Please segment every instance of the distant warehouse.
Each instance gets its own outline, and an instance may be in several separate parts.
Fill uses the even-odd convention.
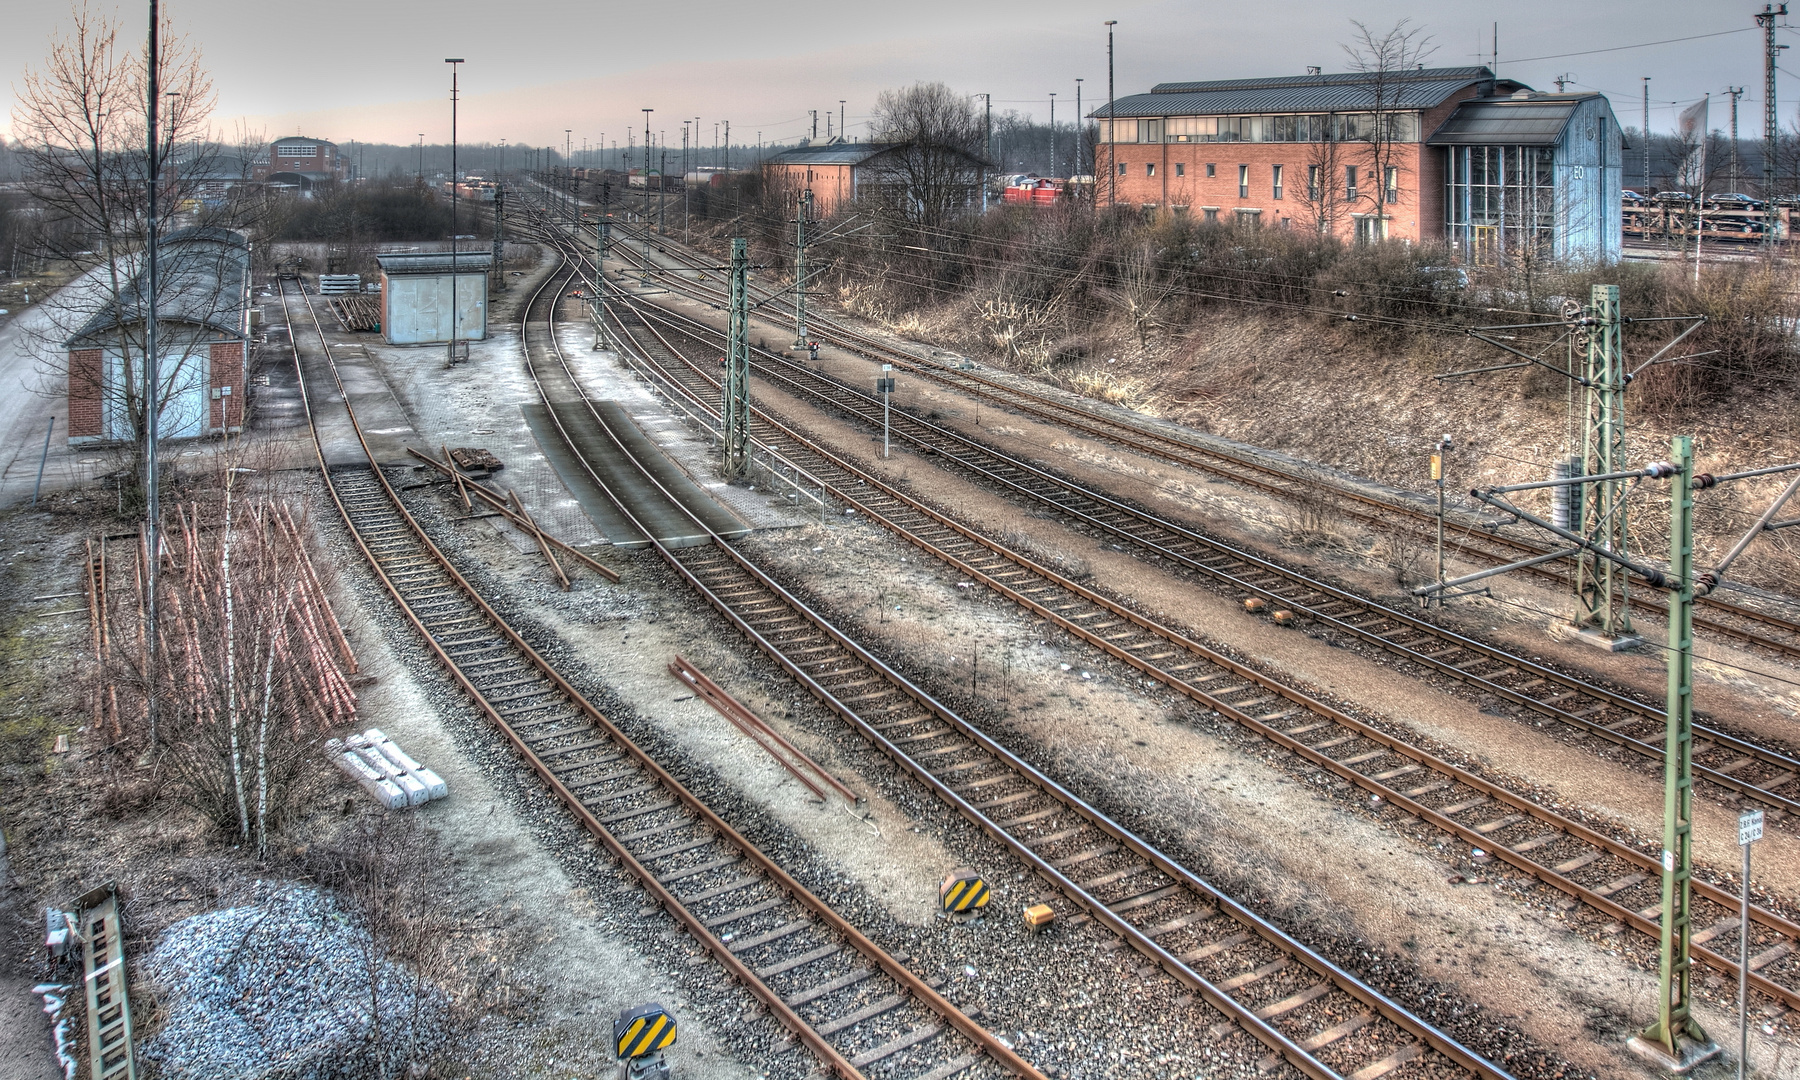
[[[1314,230],[1361,242],[1446,240],[1472,262],[1531,253],[1562,259],[1608,261],[1620,257],[1623,138],[1606,97],[1592,93],[1547,94],[1496,76],[1485,66],[1161,84],[1091,113],[1100,120],[1095,200],[1173,209],[1228,223]]]
[[[241,432],[244,418],[244,392],[250,322],[250,247],[244,235],[221,228],[188,228],[167,233],[159,242],[157,328],[159,435],[177,439]],[[73,445],[127,441],[137,438],[145,415],[145,349],[148,310],[142,299],[149,293],[146,269],[142,267],[121,287],[117,301],[101,305],[67,341],[68,442]]]
[[[810,191],[814,212],[822,216],[835,212],[842,204],[868,196],[911,209],[923,202],[939,208],[980,206],[983,178],[994,166],[957,148],[912,142],[884,143],[854,143],[836,138],[820,142],[803,139],[798,145],[771,156],[761,166],[766,190],[781,193],[790,206],[802,191]]]

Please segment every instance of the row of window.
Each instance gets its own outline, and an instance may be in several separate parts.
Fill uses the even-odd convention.
[[[1419,142],[1421,117],[1415,112],[1393,112],[1378,118],[1376,113],[1357,113],[1144,118],[1112,122],[1100,121],[1100,142],[1128,143],[1253,142],[1312,142],[1369,140],[1381,126],[1385,128],[1385,142]]]
[[[1344,196],[1347,201],[1355,201],[1359,196],[1359,175],[1367,176],[1355,165],[1345,165],[1344,170]],[[1324,171],[1322,166],[1311,165],[1307,167],[1308,200],[1316,202],[1321,200]],[[1399,168],[1389,166],[1385,171],[1385,203],[1399,202]],[[1279,163],[1271,166],[1271,191],[1273,200],[1284,199],[1284,179],[1287,168]],[[1240,163],[1237,167],[1238,197],[1244,199],[1250,198],[1250,165]],[[1157,163],[1144,163],[1145,177],[1156,178]],[[1205,178],[1216,179],[1216,163],[1205,163]],[[1129,163],[1120,161],[1117,165],[1118,175],[1124,177],[1129,175]],[[1186,163],[1176,162],[1174,166],[1176,178],[1185,177]]]

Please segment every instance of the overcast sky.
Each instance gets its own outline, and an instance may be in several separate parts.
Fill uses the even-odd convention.
[[[863,132],[874,97],[883,88],[939,79],[968,94],[992,92],[995,108],[1047,118],[1054,90],[1058,121],[1073,117],[1076,77],[1089,110],[1106,94],[1106,18],[1116,18],[1116,87],[1121,96],[1166,81],[1302,74],[1309,64],[1342,71],[1354,17],[1381,31],[1408,17],[1434,40],[1431,67],[1491,62],[1494,15],[1498,12],[1499,73],[1545,90],[1560,73],[1574,76],[1573,88],[1605,91],[1623,124],[1641,124],[1641,76],[1651,76],[1651,127],[1672,128],[1676,105],[1714,94],[1713,126],[1728,125],[1727,85],[1745,86],[1739,125],[1748,136],[1761,130],[1761,38],[1750,17],[1761,3],[1659,0],[1572,5],[1565,0],[1513,0],[1509,3],[1297,0],[1257,3],[1180,0],[1033,0],[1032,4],[961,0],[845,4],[798,0],[597,3],[322,0],[302,4],[245,6],[240,0],[163,0],[178,29],[199,39],[219,95],[215,126],[228,133],[240,119],[272,136],[300,133],[335,141],[448,142],[450,129],[447,55],[464,57],[459,128],[462,141],[521,140],[560,146],[569,128],[575,143],[620,142],[628,125],[642,138],[644,107],[654,107],[651,128],[679,146],[682,118],[701,117],[702,141],[711,145],[713,124],[729,118],[735,144],[787,140],[809,133],[811,109],[835,111],[844,98],[852,136]],[[65,0],[9,0],[0,42],[1,116],[9,131],[13,87],[69,19]],[[1782,73],[1778,91],[1784,125],[1794,122],[1800,79]],[[139,41],[145,7],[118,8]],[[1618,47],[1707,34],[1713,36],[1642,48]],[[1778,41],[1800,44],[1800,31],[1781,30]]]

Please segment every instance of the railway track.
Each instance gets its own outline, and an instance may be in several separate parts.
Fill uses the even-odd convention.
[[[1392,529],[1398,515],[1420,539],[1435,539],[1436,513],[1419,502],[1326,483],[1316,476],[1299,475],[1248,454],[1233,454],[1223,447],[1186,440],[1170,433],[1117,418],[943,362],[919,356],[819,314],[809,314],[809,327],[821,339],[955,391],[984,399],[991,404],[1079,432],[1141,454],[1214,475],[1287,500],[1312,498],[1323,488],[1339,503],[1336,510],[1370,528]],[[1698,601],[1707,613],[1695,613],[1696,628],[1793,658],[1800,658],[1800,621],[1710,595]],[[1545,553],[1550,549],[1523,539],[1500,535],[1473,514],[1448,517],[1446,541],[1457,557],[1497,565]],[[655,275],[663,286],[715,305],[725,302],[724,293],[646,259],[644,253],[620,242],[613,247],[620,258]],[[650,234],[659,254],[684,265],[687,272],[717,272],[717,268],[667,239]],[[1567,575],[1550,566],[1535,566],[1521,571],[1562,585]],[[1666,605],[1657,597],[1645,595],[1632,598],[1639,607],[1666,614]],[[641,227],[618,225],[621,237]]]
[[[321,444],[320,461],[328,489],[361,553],[427,647],[556,798],[642,885],[653,898],[825,1068],[841,1078],[875,1075],[905,1080],[1013,1075],[1041,1080],[1041,1074],[812,894],[731,827],[620,731],[507,623],[431,541],[378,467],[328,469]],[[331,365],[311,302],[301,295],[313,332],[292,334],[310,423],[313,410],[300,353],[316,337],[318,364]],[[294,327],[290,293],[283,285],[282,302]]]
[[[1113,657],[1342,779],[1510,864],[1623,925],[1655,938],[1659,932],[1660,870],[1656,858],[1519,796],[1201,645],[1065,578],[919,503],[757,408],[751,434],[830,486],[831,493],[923,550]],[[709,363],[684,354],[654,322],[674,333],[693,334],[701,358],[717,354],[704,328],[658,309],[623,303],[613,309],[622,340],[635,343],[641,371],[693,411],[716,413],[717,383]],[[1800,1008],[1800,926],[1764,909],[1752,908],[1750,984],[1789,1007]],[[1709,881],[1696,881],[1697,960],[1734,975],[1737,969],[1726,943],[1738,939],[1734,894]],[[929,714],[881,730],[952,738],[961,733],[955,724],[933,729]],[[1088,846],[1051,855],[1083,856],[1095,846],[1077,833],[1070,844]]]
[[[1659,765],[1664,758],[1665,705],[1635,698],[1440,626],[1411,612],[1395,609],[1148,512],[919,417],[896,410],[885,418],[897,440],[957,467],[981,483],[1123,543],[1149,557],[1288,610],[1318,626],[1569,727],[1578,737],[1612,744]],[[1718,799],[1755,801],[1781,816],[1800,811],[1800,760],[1785,747],[1767,747],[1703,723],[1695,725],[1694,773]],[[771,385],[879,431],[884,425],[884,406],[874,398],[774,353],[752,349],[753,365]],[[681,330],[722,349],[722,335],[704,324],[684,319]]]
[[[1239,903],[1066,789],[877,658],[728,543],[658,551],[668,565],[744,635],[849,726],[1050,884],[1066,902],[1118,935],[1155,965],[1212,1005],[1266,1048],[1265,1068],[1286,1063],[1313,1080],[1368,1080],[1440,1073],[1445,1069],[1482,1077],[1506,1078],[1505,1072]]]

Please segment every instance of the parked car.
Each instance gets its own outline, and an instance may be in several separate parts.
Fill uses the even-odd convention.
[[[1621,191],[1622,201],[1628,205],[1641,205],[1649,201],[1646,197],[1633,190],[1626,189]]]
[[[1693,201],[1692,197],[1689,193],[1680,191],[1661,191],[1650,197],[1652,201],[1660,203],[1689,204]]]
[[[1779,195],[1771,200],[1772,204],[1777,207],[1790,208],[1800,208],[1800,193],[1790,193]]]
[[[1741,193],[1721,193],[1708,196],[1707,205],[1714,208],[1737,210],[1761,210],[1765,205],[1762,201]]]

